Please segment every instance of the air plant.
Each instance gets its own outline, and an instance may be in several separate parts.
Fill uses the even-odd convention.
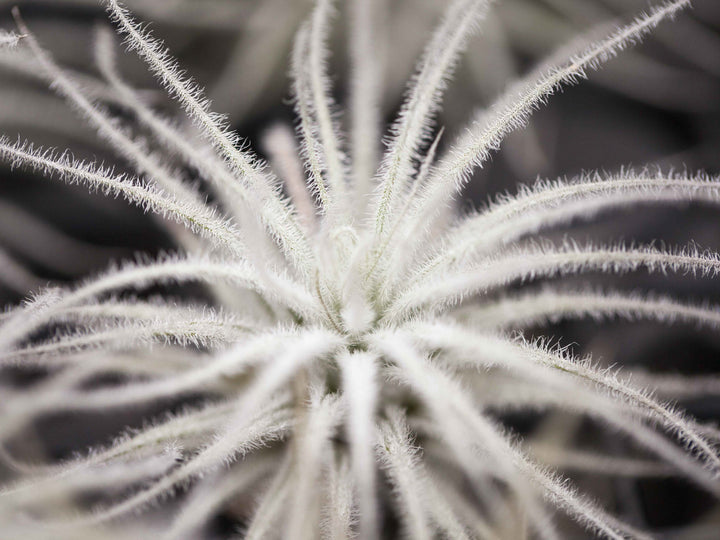
[[[193,141],[145,103],[117,72],[111,31],[100,29],[96,49],[99,68],[129,114],[119,117],[52,60],[16,11],[22,47],[29,47],[53,86],[138,174],[118,173],[103,164],[77,161],[68,153],[2,139],[0,155],[14,165],[124,198],[159,217],[178,245],[177,253],[121,264],[69,288],[48,287],[5,314],[0,331],[3,369],[41,371],[34,381],[5,386],[0,428],[1,456],[11,475],[0,494],[0,520],[5,537],[132,537],[199,538],[219,510],[228,507],[241,538],[392,537],[399,531],[410,538],[559,538],[575,530],[557,512],[596,535],[609,538],[650,537],[572,486],[556,469],[571,466],[589,474],[676,475],[720,497],[718,430],[687,416],[626,377],[557,346],[523,337],[525,325],[559,318],[614,317],[720,326],[719,309],[660,296],[563,287],[558,281],[519,293],[518,285],[547,278],[587,273],[672,272],[715,276],[720,269],[720,256],[691,247],[674,250],[620,244],[605,246],[532,240],[541,231],[626,205],[720,200],[718,178],[649,168],[539,183],[477,211],[459,215],[451,207],[476,168],[556,90],[575,82],[690,3],[686,0],[667,1],[604,36],[579,38],[511,86],[491,106],[478,112],[460,136],[443,151],[432,123],[459,55],[492,3],[485,0],[454,0],[430,39],[380,156],[379,79],[374,53],[372,2],[352,2],[350,131],[344,138],[326,67],[331,1],[320,0],[296,37],[291,66],[298,141],[284,127],[275,127],[266,139],[270,165],[259,160],[170,55],[117,0],[106,1],[117,30],[194,122],[199,139]],[[561,443],[532,444],[501,422],[502,412],[556,410],[590,418],[633,443],[629,457],[583,452]],[[31,436],[32,426],[51,412],[100,412],[107,417],[125,409],[148,415],[144,424],[65,461],[42,460],[42,436]],[[699,382],[678,377],[660,381],[647,374],[641,381],[691,391]],[[204,294],[186,286],[203,283]]]

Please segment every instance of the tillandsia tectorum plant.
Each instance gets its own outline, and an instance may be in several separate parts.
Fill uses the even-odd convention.
[[[549,285],[520,292],[518,285],[546,278],[586,273],[673,272],[715,276],[720,268],[720,256],[692,248],[672,250],[621,244],[606,246],[532,240],[540,231],[616,207],[652,202],[720,201],[719,180],[703,175],[667,173],[651,168],[539,183],[461,217],[451,212],[451,202],[509,132],[523,126],[532,112],[563,85],[573,83],[689,4],[687,0],[664,2],[600,37],[597,31],[572,43],[509,88],[443,151],[431,125],[460,53],[491,7],[487,0],[454,0],[429,41],[380,156],[379,83],[373,36],[373,2],[351,1],[353,74],[349,104],[350,133],[343,138],[326,68],[331,1],[321,0],[297,34],[291,62],[299,144],[285,128],[275,128],[266,138],[271,167],[257,159],[158,40],[152,38],[117,0],[106,1],[117,30],[194,122],[197,141],[155,112],[118,74],[112,32],[99,30],[96,49],[99,68],[113,92],[112,107],[91,94],[46,52],[16,10],[18,34],[1,34],[0,43],[30,49],[53,86],[137,172],[136,176],[72,158],[71,154],[2,139],[0,153],[8,163],[125,198],[158,216],[179,247],[174,255],[122,264],[70,288],[46,288],[4,315],[0,331],[3,370],[35,370],[35,379],[14,381],[3,389],[0,457],[7,471],[0,499],[2,538],[147,538],[196,538],[212,534],[206,525],[224,508],[239,538],[378,538],[553,538],[594,535],[611,538],[651,537],[569,483],[556,469],[575,468],[588,475],[678,476],[717,498],[720,494],[719,430],[687,416],[644,389],[666,385],[687,393],[718,381],[645,376],[640,387],[619,373],[517,332],[529,324],[560,318],[623,317],[720,327],[719,310],[664,297]],[[60,462],[42,459],[43,438],[36,422],[49,413],[98,411],[108,416],[123,410],[147,411],[147,422],[107,443]],[[582,451],[561,440],[527,441],[500,420],[502,412],[558,410],[589,419],[632,444],[628,455]],[[187,292],[193,282],[203,283],[207,293]]]

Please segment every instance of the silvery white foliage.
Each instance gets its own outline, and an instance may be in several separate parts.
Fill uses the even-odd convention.
[[[24,36],[11,32],[0,30],[0,47],[15,47]]]
[[[717,329],[719,308],[664,297],[552,286],[520,294],[513,285],[547,277],[588,272],[675,272],[717,276],[720,256],[693,248],[662,250],[649,246],[554,244],[531,239],[544,229],[631,204],[697,201],[720,203],[720,180],[702,175],[668,174],[652,168],[542,183],[500,199],[484,210],[453,218],[449,202],[512,130],[522,127],[531,113],[563,85],[573,83],[689,4],[688,0],[665,1],[598,40],[579,39],[507,90],[490,108],[478,112],[461,137],[441,153],[432,123],[458,56],[491,7],[487,0],[454,0],[429,42],[380,158],[380,80],[373,63],[373,2],[353,2],[351,130],[344,138],[326,67],[332,2],[321,0],[298,32],[292,62],[298,143],[280,126],[267,137],[268,154],[280,177],[253,154],[159,41],[152,39],[117,0],[106,1],[118,31],[190,117],[205,143],[191,144],[122,80],[114,61],[112,34],[98,32],[97,60],[116,100],[132,112],[140,128],[117,116],[44,50],[16,12],[20,33],[48,81],[138,173],[119,175],[104,165],[77,161],[70,154],[1,139],[0,153],[9,163],[124,198],[160,217],[179,247],[178,254],[120,265],[70,288],[47,288],[3,316],[0,328],[1,367],[42,369],[47,375],[27,388],[3,388],[0,458],[13,474],[0,491],[0,524],[8,538],[203,537],[209,520],[222,508],[231,507],[242,538],[391,537],[395,526],[411,538],[561,538],[569,527],[554,516],[562,512],[590,533],[609,538],[650,538],[563,479],[558,469],[618,477],[679,476],[720,498],[719,430],[694,420],[653,395],[720,392],[718,382],[634,373],[646,386],[544,343],[528,341],[513,330],[559,318],[644,318],[666,323],[687,321]],[[32,458],[31,425],[49,412],[113,411],[165,404],[195,395],[203,400],[60,463]],[[518,438],[499,423],[495,412],[556,409],[585,416],[626,437],[638,448],[637,455],[620,457]],[[145,292],[191,282],[207,285],[209,305]],[[211,204],[186,174],[192,169],[217,196]],[[21,269],[1,261],[21,287],[27,280]],[[83,504],[80,495],[102,495],[97,504]]]

